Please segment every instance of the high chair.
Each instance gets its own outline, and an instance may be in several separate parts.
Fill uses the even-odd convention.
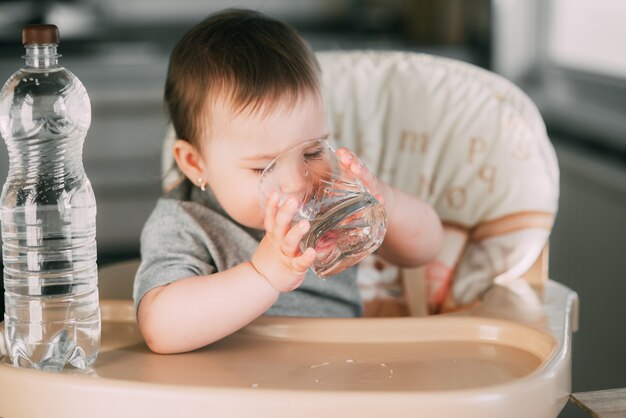
[[[569,289],[547,278],[548,238],[556,215],[558,198],[558,165],[541,117],[530,99],[510,82],[490,72],[458,61],[416,53],[358,51],[318,53],[333,143],[353,149],[382,181],[420,197],[436,209],[444,225],[444,248],[436,260],[419,269],[399,269],[372,255],[362,262],[357,275],[368,318],[350,319],[261,317],[242,330],[209,347],[187,354],[160,356],[149,352],[137,330],[130,292],[137,261],[101,269],[99,280],[102,300],[103,334],[102,352],[95,366],[96,379],[68,374],[40,377],[27,370],[0,367],[0,416],[16,416],[39,411],[31,403],[26,407],[5,407],[9,396],[21,397],[19,389],[27,386],[59,407],[63,391],[72,388],[80,405],[98,405],[95,417],[140,411],[144,416],[201,416],[210,413],[233,416],[302,416],[401,416],[555,418],[569,397],[571,382],[571,335],[577,326],[577,295]],[[171,132],[164,144],[163,168],[171,168]],[[165,170],[164,189],[180,182],[180,173]],[[63,405],[63,417],[82,416],[80,407]]]

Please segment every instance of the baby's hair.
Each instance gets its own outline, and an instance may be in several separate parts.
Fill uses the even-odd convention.
[[[229,9],[210,16],[187,32],[174,48],[170,60],[165,89],[165,102],[177,137],[198,146],[200,135],[211,130],[206,117],[212,103],[219,101],[230,104],[234,113],[246,112],[269,111],[279,103],[295,103],[301,95],[310,92],[319,93],[319,67],[312,51],[294,29],[282,22],[249,10]]]

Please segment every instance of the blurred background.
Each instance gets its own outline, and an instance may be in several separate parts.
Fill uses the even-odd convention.
[[[626,229],[626,25],[626,0],[268,0],[264,1],[190,0],[34,0],[0,1],[0,82],[4,82],[22,63],[21,27],[29,23],[53,23],[60,27],[62,63],[84,82],[92,102],[92,125],[84,147],[84,162],[98,201],[98,244],[100,265],[139,256],[139,233],[160,192],[161,143],[168,123],[161,98],[170,50],[183,33],[210,13],[228,7],[249,7],[284,20],[298,28],[315,50],[368,48],[419,51],[463,60],[502,74],[523,88],[537,104],[545,120],[562,168],[560,210],[550,244],[550,276],[577,291],[581,299],[580,331],[574,337],[573,392],[626,387]],[[8,170],[6,147],[0,153],[0,178],[4,179]],[[582,417],[587,415],[568,404],[561,417]]]

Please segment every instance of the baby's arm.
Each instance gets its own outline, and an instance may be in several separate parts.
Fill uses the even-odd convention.
[[[214,342],[239,329],[260,315],[276,301],[279,293],[271,284],[257,273],[250,263],[243,263],[225,271],[203,276],[195,276],[179,280],[153,289],[146,293],[139,305],[138,316],[139,327],[147,344],[152,351],[164,354],[190,351]]]
[[[138,316],[139,328],[150,350],[160,353],[174,353],[190,351],[212,343],[238,330],[264,313],[277,299],[280,293],[294,290],[302,283],[305,273],[315,260],[315,250],[309,249],[303,254],[299,249],[299,242],[309,227],[308,222],[302,221],[292,227],[290,223],[297,206],[295,199],[290,199],[278,209],[278,196],[273,194],[267,202],[265,221],[266,233],[250,262],[245,262],[227,270],[209,275],[188,277],[153,289],[145,294],[139,305]]]
[[[442,247],[443,235],[441,221],[432,207],[417,197],[387,185],[385,185],[388,189],[386,201],[390,202],[385,206],[388,213],[388,229],[384,241],[377,253],[386,260],[401,267],[414,267],[423,265],[433,260],[439,253]]]
[[[383,204],[387,213],[387,233],[381,246],[378,250],[378,254],[391,263],[404,267],[410,267],[423,265],[435,258],[441,249],[443,238],[443,233],[440,219],[432,207],[417,197],[390,186],[375,177],[351,151],[345,148],[340,148],[337,153],[342,165],[353,172],[365,185]]]

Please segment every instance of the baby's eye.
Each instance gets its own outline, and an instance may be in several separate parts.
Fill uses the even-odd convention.
[[[265,171],[269,172],[273,171],[273,170],[275,166],[276,165],[272,164],[267,167],[263,168],[252,168],[251,170],[254,174],[259,175],[260,175]]]
[[[306,160],[312,160],[321,159],[321,157],[323,152],[320,148],[320,150],[316,150],[316,151],[304,154],[305,161]]]

